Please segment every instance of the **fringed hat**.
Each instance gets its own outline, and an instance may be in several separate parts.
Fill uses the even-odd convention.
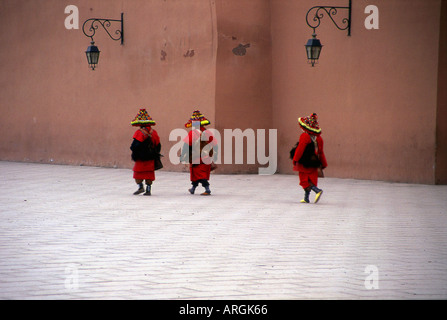
[[[186,128],[188,128],[192,127],[193,122],[200,122],[201,127],[202,126],[209,125],[210,123],[210,121],[204,117],[202,113],[198,110],[194,111],[191,117],[187,123],[185,125]]]
[[[131,121],[131,125],[134,126],[152,126],[156,125],[155,121],[150,117],[146,110],[147,109],[140,109],[139,113],[138,113],[133,121]]]
[[[318,118],[316,113],[314,113],[307,117],[302,117],[298,118],[299,125],[308,133],[314,135],[320,135],[321,133],[321,128],[320,128],[317,120]]]

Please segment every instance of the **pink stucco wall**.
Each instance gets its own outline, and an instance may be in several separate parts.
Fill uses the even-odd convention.
[[[65,2],[58,0],[2,0],[0,4],[0,153],[0,160],[103,166],[131,167],[129,146],[134,129],[128,124],[143,106],[157,122],[156,129],[162,138],[165,170],[183,170],[183,166],[173,166],[168,160],[169,149],[175,142],[168,139],[171,129],[182,128],[194,109],[200,109],[217,129],[278,129],[278,173],[293,174],[288,152],[300,133],[296,119],[317,111],[322,129],[329,166],[326,171],[326,176],[422,183],[447,183],[446,120],[446,27],[446,0],[353,0],[352,37],[336,29],[326,16],[316,33],[324,45],[319,64],[312,69],[306,62],[304,45],[312,32],[305,22],[305,14],[315,1],[273,0],[131,0],[81,0]],[[94,17],[118,19],[124,11],[125,45],[111,40],[99,29],[95,41],[101,51],[99,66],[94,72],[88,69],[84,52],[90,43],[80,30],[67,30],[64,26],[66,5],[77,5],[81,21]],[[379,30],[366,30],[364,8],[370,4],[379,7]],[[220,166],[220,173],[256,172],[257,165],[233,165]],[[345,6],[348,0],[329,0],[330,4]]]
[[[441,17],[441,24],[439,40],[440,40],[439,51],[438,85],[438,100],[436,134],[436,166],[435,183],[440,184],[447,184],[447,89],[446,91],[447,85],[447,0],[442,0]]]
[[[352,24],[352,34],[349,38],[346,32],[337,30],[326,16],[316,32],[323,45],[319,64],[313,68],[306,65],[304,47],[306,40],[311,37],[312,31],[304,22],[305,13],[314,3],[310,1],[297,1],[280,0],[272,2],[273,74],[273,93],[274,125],[279,131],[279,160],[281,172],[291,173],[287,152],[300,134],[295,119],[316,112],[319,116],[325,142],[325,149],[329,164],[327,175],[337,177],[386,180],[425,183],[434,183],[435,137],[438,83],[438,55],[446,52],[439,52],[440,20],[440,1],[402,0],[353,1]],[[375,4],[379,9],[379,30],[367,30],[363,24],[368,15],[363,12],[368,4]],[[331,4],[345,6],[349,1],[331,0]],[[437,141],[445,145],[445,141]]]
[[[161,136],[164,150],[169,150],[169,132],[175,128],[182,128],[197,107],[214,123],[216,36],[214,4],[210,1],[147,1],[143,0],[121,1],[70,1],[50,0],[42,1],[6,0],[0,2],[0,39],[3,44],[0,50],[1,68],[1,136],[0,151],[1,159],[53,163],[127,167],[132,166],[129,148],[134,130],[129,124],[140,108],[146,108],[157,124],[155,128]],[[64,9],[69,3],[79,8],[81,29],[83,21],[89,18],[105,18],[118,19],[124,11],[125,40],[123,45],[110,39],[103,30],[98,30],[95,41],[101,52],[99,64],[95,72],[88,69],[85,52],[91,41],[80,30],[67,30],[64,25],[65,17]],[[166,160],[165,169],[177,169]]]
[[[234,129],[238,128],[244,131],[248,129],[255,133],[260,129],[268,129],[273,127],[272,106],[272,67],[270,21],[270,0],[255,0],[237,1],[217,0],[216,4],[218,35],[218,44],[216,70],[216,97],[215,101],[216,115],[216,129],[223,133],[225,129]],[[236,154],[235,146],[236,140],[232,141],[232,165],[223,163],[218,171],[228,173],[240,173],[244,172],[257,173],[259,165],[255,156],[255,164],[248,164],[248,149],[244,149],[244,164],[234,165]],[[225,156],[225,151],[222,147],[222,160]],[[226,142],[223,136],[223,144]],[[245,145],[248,140],[244,140]]]

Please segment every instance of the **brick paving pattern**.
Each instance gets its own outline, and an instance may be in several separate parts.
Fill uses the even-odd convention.
[[[131,195],[136,189],[131,170],[92,167],[0,162],[0,299],[315,299],[447,299],[447,186],[434,186],[329,178],[319,180],[324,193],[319,204],[300,204],[303,193],[298,184],[298,177],[291,175],[211,175],[212,196],[191,195],[186,191],[190,186],[188,173],[158,172],[151,196]],[[373,266],[378,273],[368,274],[368,266]]]

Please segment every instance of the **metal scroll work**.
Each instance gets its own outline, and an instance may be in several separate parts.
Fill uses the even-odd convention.
[[[352,4],[352,0],[349,0],[349,4],[347,7],[333,6],[315,6],[308,10],[306,15],[306,19],[307,25],[315,31],[321,24],[321,19],[323,19],[326,14],[332,21],[336,27],[340,30],[347,30],[349,37],[351,34],[351,18]],[[338,10],[348,10],[348,17],[343,18],[341,21],[337,22],[334,18],[338,13]]]
[[[83,25],[83,31],[86,36],[91,38],[93,42],[93,38],[95,35],[100,25],[104,29],[111,39],[116,41],[120,41],[123,45],[124,39],[123,13],[121,13],[121,20],[107,19],[92,18],[85,21]],[[112,24],[117,25],[116,27],[112,28]]]

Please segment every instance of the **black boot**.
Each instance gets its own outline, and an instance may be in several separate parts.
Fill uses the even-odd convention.
[[[303,203],[307,203],[311,202],[309,200],[310,191],[311,189],[309,188],[304,189],[305,192],[304,199],[299,202]]]
[[[147,185],[146,188],[146,192],[142,195],[146,195],[150,196],[151,194],[151,185]]]
[[[209,187],[210,185],[208,181],[204,179],[200,181],[202,182],[201,183],[204,188],[205,188],[205,192],[204,192],[200,195],[211,195],[210,187]]]
[[[196,193],[195,192],[196,187],[198,186],[198,182],[194,181],[193,183],[192,181],[192,187],[189,189],[187,190],[192,194]]]
[[[136,191],[132,194],[136,195],[140,194],[144,192],[144,188],[143,183],[139,183],[138,186],[139,187],[137,191]]]
[[[323,192],[323,190],[316,187],[317,186],[312,186],[311,189],[313,191],[316,193],[315,199],[315,203],[317,203],[319,200]]]
[[[206,184],[205,188],[205,192],[204,192],[200,195],[211,195],[211,192],[208,184],[207,186]]]

